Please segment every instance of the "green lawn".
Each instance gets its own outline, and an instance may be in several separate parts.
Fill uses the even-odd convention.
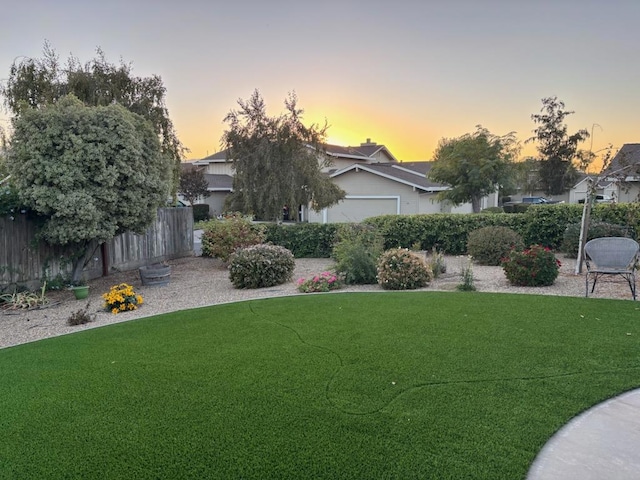
[[[640,324],[638,304],[630,301],[458,292],[384,293],[295,296],[223,305],[163,315],[0,350],[0,478],[21,479],[157,479],[207,478],[284,479],[411,479],[523,479],[537,452],[556,430],[581,411],[615,394],[640,386]]]

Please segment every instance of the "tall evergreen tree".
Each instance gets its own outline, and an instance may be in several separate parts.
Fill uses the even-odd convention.
[[[72,94],[88,106],[103,106],[117,104],[149,120],[159,138],[163,152],[173,160],[172,179],[172,193],[175,194],[179,182],[180,164],[186,150],[178,138],[165,103],[166,89],[160,76],[138,77],[133,75],[131,65],[122,61],[117,65],[108,62],[102,50],[98,48],[96,57],[83,64],[78,58],[71,56],[67,61],[66,66],[61,66],[56,52],[49,44],[45,42],[42,58],[19,57],[11,66],[8,79],[0,86],[0,93],[3,97],[5,106],[17,117],[21,116],[26,109],[39,108],[53,103],[67,94]]]
[[[582,129],[570,135],[565,121],[566,117],[574,112],[565,110],[565,104],[554,96],[542,99],[542,107],[539,114],[533,114],[531,118],[537,126],[533,131],[534,135],[525,142],[537,142],[540,164],[539,173],[540,183],[545,192],[550,195],[562,194],[573,186],[578,177],[578,172],[576,163],[580,164],[589,158],[578,150],[578,145],[589,137],[587,129]]]
[[[222,137],[222,142],[228,153],[228,158],[233,161],[234,175],[233,192],[228,199],[228,209],[254,214],[260,219],[273,220],[282,219],[283,208],[288,207],[295,218],[298,206],[310,204],[313,209],[317,211],[335,204],[346,195],[321,169],[330,165],[330,159],[324,152],[327,125],[320,127],[314,124],[307,128],[302,122],[303,110],[298,108],[296,95],[291,93],[285,101],[285,113],[272,117],[267,115],[265,102],[256,89],[248,101],[238,100],[239,109],[230,111],[224,119],[228,126]]]

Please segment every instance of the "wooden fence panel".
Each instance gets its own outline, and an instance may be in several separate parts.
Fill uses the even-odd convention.
[[[36,225],[22,214],[13,219],[0,217],[0,288],[15,284],[23,284],[33,288],[42,282],[42,278],[55,278],[59,273],[64,277],[69,276],[71,264],[69,259],[72,252],[62,247],[53,247],[36,240]],[[193,216],[191,208],[160,208],[156,220],[143,235],[127,233],[118,236],[106,243],[109,269],[124,271],[167,260],[193,255]],[[88,280],[102,276],[103,266],[102,250],[98,247],[83,273]]]

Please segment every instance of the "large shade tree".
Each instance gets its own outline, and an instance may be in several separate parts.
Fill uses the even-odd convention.
[[[539,155],[539,175],[540,183],[545,192],[550,195],[556,195],[564,193],[574,185],[578,177],[578,168],[586,169],[588,162],[592,160],[592,155],[583,153],[578,148],[579,144],[588,138],[590,133],[585,129],[581,129],[570,135],[564,119],[575,112],[565,110],[565,104],[555,97],[542,98],[542,107],[539,114],[533,114],[531,118],[537,126],[533,131],[534,135],[525,142],[536,142]]]
[[[259,218],[269,220],[281,219],[284,207],[292,207],[291,212],[296,215],[298,205],[309,205],[317,211],[335,204],[346,194],[321,171],[323,167],[330,165],[329,157],[324,154],[324,148],[327,126],[321,127],[314,125],[307,127],[302,123],[303,110],[298,108],[296,95],[291,93],[285,101],[285,112],[277,116],[267,116],[265,103],[257,89],[247,101],[238,100],[239,109],[230,111],[225,118],[228,128],[223,134],[222,142],[234,167],[233,193],[228,198],[227,208],[255,215]]]
[[[434,163],[428,174],[428,178],[434,181],[448,185],[449,189],[440,193],[440,198],[448,200],[457,206],[470,201],[474,213],[480,212],[482,197],[495,192],[508,181],[512,171],[511,167],[519,152],[519,143],[512,132],[503,136],[496,136],[483,127],[478,126],[475,132],[451,139],[442,139],[439,144],[434,154]]]
[[[84,63],[74,56],[70,56],[65,65],[61,65],[57,53],[49,44],[45,42],[42,58],[19,57],[11,65],[8,78],[0,86],[0,93],[3,97],[5,106],[15,117],[19,117],[27,110],[52,104],[65,95],[72,94],[88,106],[105,106],[117,103],[130,111],[140,115],[149,121],[160,141],[163,152],[173,160],[172,175],[172,195],[176,192],[179,180],[181,159],[184,155],[185,149],[178,138],[165,103],[166,89],[160,76],[140,77],[133,75],[131,65],[122,61],[117,65],[107,61],[103,52],[98,48],[96,57]]]
[[[159,140],[150,122],[118,105],[89,107],[73,96],[64,96],[54,104],[26,110],[14,121],[14,130],[8,153],[7,166],[23,203],[43,218],[44,222],[39,233],[41,238],[52,245],[67,246],[73,253],[73,280],[79,280],[86,261],[96,246],[122,232],[130,231],[141,233],[153,222],[158,207],[166,203],[171,183],[171,160],[162,150]]]

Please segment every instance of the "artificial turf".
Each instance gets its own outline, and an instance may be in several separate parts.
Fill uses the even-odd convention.
[[[0,478],[31,479],[191,478],[300,479],[428,478],[447,479],[523,479],[537,452],[557,429],[581,411],[613,395],[640,386],[639,313],[636,302],[562,297],[455,292],[387,292],[316,295],[250,301],[166,314],[0,350]]]

